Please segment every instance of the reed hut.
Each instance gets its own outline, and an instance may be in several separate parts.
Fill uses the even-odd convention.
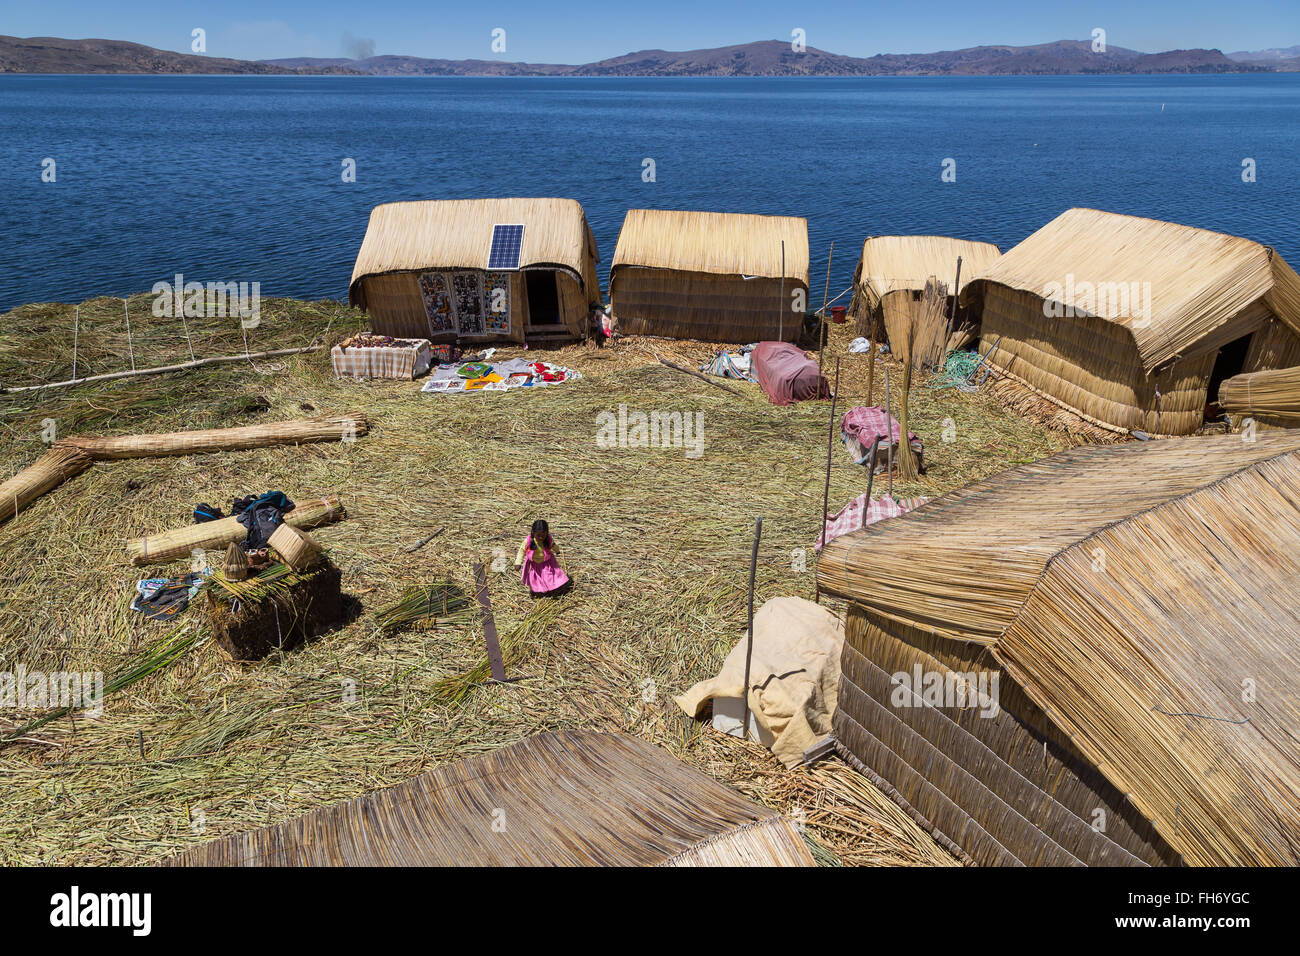
[[[869,337],[900,325],[899,313],[905,314],[921,299],[931,278],[946,285],[948,292],[944,313],[950,330],[978,324],[978,300],[959,317],[956,313],[959,292],[973,276],[989,267],[1001,254],[997,246],[990,243],[937,236],[875,236],[866,239],[855,270],[849,312],[856,319],[861,335]],[[945,334],[939,345],[940,359],[948,338]],[[925,364],[933,364],[933,357],[927,349]]]
[[[1203,424],[1208,397],[1216,395],[1220,381],[1240,373],[1300,364],[1300,277],[1273,249],[1246,239],[1170,223],[1088,209],[1070,209],[1027,238],[974,277],[961,293],[961,302],[983,301],[980,353],[993,349],[987,364],[1027,394],[1020,407],[1059,420],[1059,411],[1103,433],[1124,434],[1137,429],[1154,435],[1186,435]]]
[[[350,303],[369,312],[373,331],[384,336],[429,338],[433,343],[563,342],[584,336],[591,305],[600,301],[596,243],[581,206],[576,200],[552,198],[394,202],[374,207],[349,285]]]
[[[803,327],[809,284],[809,251],[806,219],[800,218],[730,213],[629,209],[620,232],[610,272],[611,307],[622,332],[742,344],[763,341],[794,341]]]
[[[1275,430],[1246,443],[1237,435],[1079,447],[990,478],[830,542],[818,564],[818,587],[849,602],[835,730],[840,751],[921,821],[974,860],[986,864],[1090,864],[1295,865],[1300,862],[1300,642],[1300,431]]]
[[[813,858],[795,827],[775,811],[755,804],[643,740],[616,734],[564,731],[543,733],[491,753],[451,763],[390,788],[369,793],[347,803],[321,808],[272,827],[202,843],[167,862],[174,866],[813,866]]]

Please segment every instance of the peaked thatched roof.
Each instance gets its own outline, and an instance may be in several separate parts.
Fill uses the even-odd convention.
[[[1149,371],[1177,357],[1190,357],[1212,351],[1258,327],[1267,316],[1250,306],[1261,303],[1300,334],[1300,276],[1270,248],[1247,239],[1171,223],[1083,208],[1069,209],[1004,254],[966,285],[963,295],[969,295],[991,282],[1036,295],[1118,324],[1131,332],[1144,367]],[[1121,290],[1135,288],[1150,291],[1150,312]],[[1088,291],[1102,283],[1116,294],[1093,295]]]
[[[621,229],[611,267],[611,275],[622,267],[632,266],[732,276],[742,275],[778,279],[784,277],[807,286],[809,281],[809,250],[806,218],[710,212],[633,209],[628,211]],[[784,240],[784,266],[782,271],[782,244]]]
[[[475,866],[814,865],[809,850],[790,822],[641,740],[618,734],[567,731],[535,735],[495,752],[449,764],[388,789],[376,791],[345,803],[321,808],[272,827],[218,839],[187,850],[168,862],[184,866]]]
[[[386,203],[373,208],[348,289],[352,295],[359,280],[370,275],[426,269],[485,269],[495,224],[525,224],[519,267],[544,266],[567,270],[587,284],[596,280],[590,260],[599,261],[593,236],[581,205],[576,200],[559,198],[501,198],[493,199],[437,200]]]
[[[929,277],[933,276],[946,283],[951,291],[958,257],[962,258],[961,283],[963,289],[975,275],[990,266],[1001,254],[997,246],[990,243],[937,236],[876,236],[866,239],[855,272],[855,288],[869,288],[875,299],[897,290],[923,290]]]
[[[1300,431],[1261,432],[1252,443],[1238,435],[1078,448],[1005,473],[928,503],[915,511],[832,541],[818,564],[818,585],[877,614],[955,640],[981,644],[1094,765],[1149,818],[1167,842],[1193,864],[1300,863],[1300,734],[1300,465]]]

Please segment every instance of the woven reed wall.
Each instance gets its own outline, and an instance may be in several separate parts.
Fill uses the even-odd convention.
[[[886,674],[913,673],[915,667],[938,674],[985,672],[999,674],[999,714],[987,717],[977,708],[934,707],[946,720],[930,719],[922,733],[931,744],[938,742],[937,733],[946,733],[951,743],[947,748],[971,774],[1040,827],[1045,823],[1026,809],[1043,804],[1038,790],[1072,813],[1077,821],[1047,828],[1050,836],[1086,862],[1095,865],[1115,851],[1103,845],[1067,843],[1078,838],[1077,822],[1092,827],[1097,809],[1105,812],[1105,837],[1138,860],[1152,865],[1176,865],[1181,861],[1136,809],[1083,757],[1015,682],[1006,676],[987,648],[937,638],[919,629],[873,618],[864,610],[851,605],[846,622],[846,650],[843,668],[848,679],[865,688],[861,661],[868,661]],[[924,776],[927,772],[918,748],[898,755]],[[973,790],[954,799],[963,809],[972,801],[989,799],[986,793]],[[889,706],[889,697],[876,694],[879,703]],[[849,712],[862,725],[868,716]],[[997,757],[991,760],[984,747]]]
[[[418,271],[369,276],[359,280],[359,287],[364,295],[372,329],[376,334],[404,337],[427,338],[436,343],[456,342],[458,338],[455,332],[432,333],[418,283]],[[568,272],[547,270],[556,280],[561,322],[576,336],[580,336],[589,311],[582,282]],[[511,328],[509,336],[474,336],[463,339],[467,344],[511,341],[521,343],[526,340],[529,316],[524,269],[510,274],[510,304]]]
[[[993,651],[1030,694],[1050,704],[1053,719],[1118,789],[1126,792],[1170,844],[1193,865],[1297,865],[1300,861],[1300,755],[1300,622],[1296,586],[1300,578],[1300,452],[1261,461],[1220,481],[1100,531],[1054,559],[1016,621]],[[1096,552],[1105,554],[1104,572],[1096,571]]]
[[[474,866],[815,865],[809,850],[793,827],[776,812],[753,803],[648,743],[625,735],[566,731],[536,735],[495,752],[462,760],[342,804],[320,808],[271,827],[221,838],[189,849],[167,862],[184,866]]]
[[[807,289],[806,283],[791,279],[785,280],[783,297],[780,279],[759,278],[745,279],[739,277],[662,269],[624,267],[610,277],[612,308],[623,333],[653,335],[728,343],[746,344],[759,341],[795,341],[802,325],[804,314],[790,310],[795,288]]]
[[[1300,366],[1300,337],[1288,326],[1270,313],[1259,329],[1252,337],[1242,369],[1243,373],[1273,369],[1283,369]]]
[[[997,348],[987,361],[995,370],[1007,372],[1043,396],[1095,422],[1125,430],[1139,430],[1158,435],[1189,435],[1203,424],[1208,385],[1215,358],[1213,353],[1175,363],[1152,375],[1145,372],[1134,339],[1124,326],[1091,316],[1047,317],[1040,296],[990,283],[985,292],[980,350],[983,355],[997,342]]]

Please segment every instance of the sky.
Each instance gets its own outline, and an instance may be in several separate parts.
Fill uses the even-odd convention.
[[[931,52],[987,44],[1022,45],[1064,39],[1089,39],[1095,27],[1105,29],[1108,44],[1149,52],[1192,47],[1218,48],[1225,52],[1300,45],[1300,0],[1255,0],[1241,6],[1217,0],[984,0],[910,0],[889,2],[840,0],[718,2],[699,0],[514,0],[457,2],[404,0],[222,0],[216,3],[187,0],[0,0],[0,35],[125,39],[164,49],[190,53],[192,30],[205,30],[207,55],[249,59],[303,56],[338,57],[378,53],[457,59],[471,58],[560,63],[583,63],[645,49],[689,50],[771,39],[789,40],[794,29],[804,30],[808,46],[846,55]],[[492,50],[493,30],[504,29],[505,52]]]

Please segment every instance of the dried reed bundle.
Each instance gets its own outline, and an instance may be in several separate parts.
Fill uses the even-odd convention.
[[[539,734],[494,752],[449,764],[388,789],[375,791],[345,803],[321,808],[281,824],[199,845],[166,862],[182,866],[411,866],[498,866],[815,865],[799,835],[773,811],[755,804],[648,743],[625,735],[563,731]],[[502,808],[509,837],[493,832],[496,817],[483,808]]]
[[[884,321],[894,355],[903,363],[899,422],[901,433],[898,449],[899,476],[904,480],[915,480],[918,474],[916,457],[908,440],[910,418],[909,400],[914,370],[923,365],[934,366],[942,360],[947,333],[946,305],[947,301],[947,285],[931,276],[922,292],[900,291],[887,294],[882,301]]]
[[[1234,414],[1264,418],[1272,423],[1292,426],[1300,424],[1300,366],[1242,374],[1228,379],[1219,386],[1219,404],[1227,411]]]
[[[449,582],[439,584],[415,586],[407,589],[399,600],[376,613],[376,621],[382,630],[391,632],[405,625],[420,622],[428,622],[435,626],[463,623],[474,618],[476,613],[469,599],[461,588]]]
[[[311,536],[290,524],[286,523],[276,528],[268,540],[269,546],[278,553],[287,565],[299,572],[306,571],[321,561],[323,554],[321,547]]]
[[[60,445],[79,449],[94,460],[102,460],[196,454],[325,441],[350,440],[369,431],[367,417],[361,412],[346,415],[269,423],[252,426],[106,438],[74,437],[61,440]]]
[[[56,445],[30,465],[0,485],[0,522],[13,517],[31,502],[68,479],[83,471],[92,464],[92,459],[78,450]]]
[[[177,528],[160,534],[130,539],[125,545],[132,564],[136,566],[161,563],[190,555],[192,551],[219,548],[246,537],[248,529],[232,516],[213,521]],[[295,509],[284,516],[286,524],[306,529],[341,520],[347,516],[338,496],[332,494],[299,504]]]
[[[249,556],[238,542],[231,542],[228,546],[222,568],[222,572],[228,580],[239,581],[246,579],[249,574]]]

